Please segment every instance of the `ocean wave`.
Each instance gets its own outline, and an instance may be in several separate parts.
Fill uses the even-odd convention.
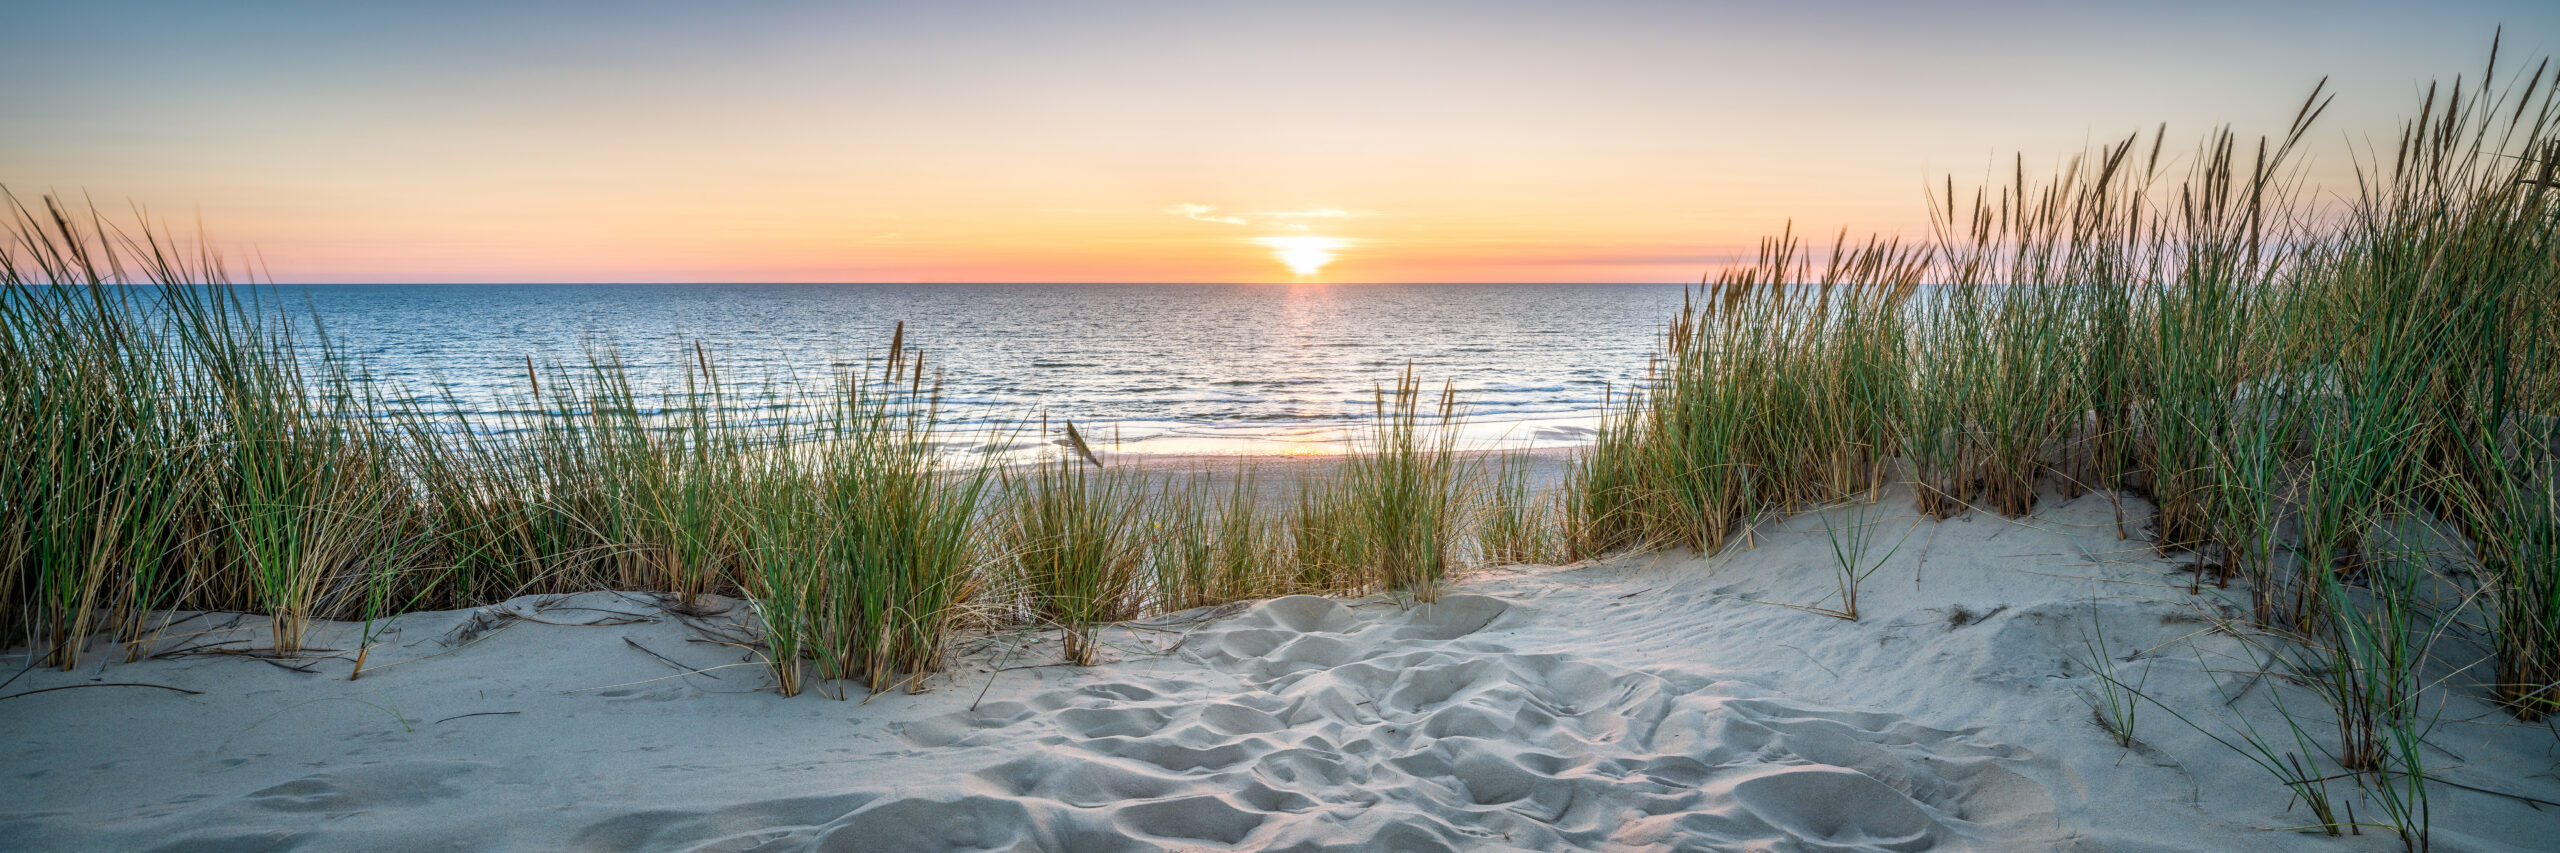
[[[1602,389],[1638,387],[1665,318],[1679,306],[1680,287],[1295,288],[1096,286],[1067,301],[1038,286],[805,286],[760,293],[755,309],[741,309],[734,288],[679,285],[474,288],[399,285],[308,288],[312,308],[398,406],[468,424],[436,429],[504,429],[552,411],[526,399],[525,361],[561,371],[586,379],[592,353],[616,353],[636,389],[642,418],[669,419],[709,410],[742,424],[816,423],[835,375],[878,366],[891,320],[908,320],[906,346],[928,354],[929,370],[942,381],[941,417],[959,430],[983,429],[1051,417],[1122,426],[1130,437],[1202,430],[1226,436],[1333,430],[1374,420],[1376,391],[1411,365],[1429,395],[1454,383],[1460,408],[1477,422],[1581,416],[1604,408]],[[728,398],[716,408],[688,403],[681,392],[698,340],[720,370]],[[862,317],[856,324],[775,318]],[[1092,309],[1096,297],[1113,302],[1107,314]]]

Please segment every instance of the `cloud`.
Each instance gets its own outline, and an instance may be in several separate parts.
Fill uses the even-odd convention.
[[[1246,215],[1284,219],[1297,218],[1326,218],[1349,217],[1355,215],[1347,211],[1330,208],[1321,208],[1302,211],[1280,211],[1254,212]]]
[[[1248,221],[1238,217],[1213,215],[1216,206],[1185,203],[1167,207],[1165,212],[1181,216],[1197,221],[1236,225],[1250,225]]]
[[[1166,207],[1165,212],[1197,221],[1244,226],[1253,225],[1258,219],[1269,225],[1303,231],[1310,230],[1307,224],[1290,220],[1321,218],[1338,218],[1365,215],[1334,208],[1322,208],[1292,211],[1260,211],[1221,215],[1215,205],[1184,203]]]

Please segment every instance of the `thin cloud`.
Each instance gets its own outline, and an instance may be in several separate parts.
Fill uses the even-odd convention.
[[[1267,225],[1303,231],[1310,230],[1310,225],[1290,220],[1342,218],[1364,215],[1333,208],[1286,211],[1258,211],[1233,214],[1221,214],[1215,205],[1186,203],[1169,206],[1165,212],[1198,221],[1251,227],[1259,220]]]
[[[1243,226],[1251,224],[1246,220],[1238,217],[1213,215],[1216,210],[1216,206],[1185,203],[1166,208],[1165,212],[1182,216],[1190,220]]]
[[[1351,212],[1330,208],[1321,208],[1302,211],[1281,211],[1253,212],[1246,215],[1286,219],[1293,218],[1336,218],[1354,216]]]

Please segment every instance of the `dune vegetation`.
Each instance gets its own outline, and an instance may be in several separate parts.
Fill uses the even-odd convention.
[[[2305,756],[2323,753],[2376,797],[2392,827],[2423,844],[2425,688],[2471,683],[2529,722],[2560,713],[2560,679],[2550,647],[2560,628],[2560,553],[2550,544],[2560,486],[2560,204],[2552,81],[2546,63],[2519,84],[2498,79],[2431,92],[2393,150],[2359,165],[2356,192],[2337,205],[2315,205],[2294,158],[2329,99],[2315,90],[2281,137],[2248,143],[2226,130],[2208,136],[2191,157],[2168,157],[2162,131],[2092,150],[2051,180],[2031,181],[2021,165],[2008,186],[1932,199],[1935,234],[1917,247],[1884,239],[1811,251],[1791,233],[1765,241],[1757,262],[1713,277],[1671,323],[1664,355],[1580,462],[1567,529],[1577,555],[1637,546],[1731,547],[1753,524],[1832,502],[1870,500],[1879,481],[1907,477],[1922,513],[2028,515],[2042,498],[2095,491],[2144,499],[2157,514],[2118,517],[2119,533],[2194,558],[2190,586],[2245,587],[2250,638],[2266,670],[2311,683],[2338,729],[2320,750],[2301,729],[2231,742],[2311,803],[2332,835],[2346,827],[2321,783],[2337,778]],[[2131,720],[2141,685],[2126,679],[2107,692],[2110,716]],[[1855,571],[1844,561],[1844,600],[1854,603]]]
[[[106,647],[139,656],[169,611],[241,611],[272,616],[274,653],[302,651],[305,625],[601,588],[655,592],[680,609],[714,594],[745,599],[765,632],[757,644],[780,691],[918,688],[956,630],[974,624],[1055,627],[1073,663],[1098,661],[1094,625],[1275,594],[1383,592],[1423,602],[1469,563],[1560,562],[1637,549],[1746,547],[1761,523],[1843,503],[1868,504],[1905,482],[1924,516],[2033,514],[2041,501],[2095,492],[2116,500],[2118,534],[2193,560],[2189,591],[2237,587],[2264,668],[2312,686],[2336,732],[2243,733],[2227,743],[2304,797],[2333,835],[2355,821],[2330,809],[2327,781],[2352,777],[2413,845],[2425,839],[2425,689],[2477,689],[2528,722],[2560,713],[2560,130],[2547,62],[2515,80],[2491,52],[2490,73],[2429,92],[2393,148],[2364,154],[2352,189],[2305,186],[2302,150],[2330,97],[2315,89],[2281,135],[2252,141],[2220,129],[2183,151],[2156,130],[2091,150],[2055,175],[1962,193],[1951,180],[1930,199],[1931,235],[1809,245],[1791,231],[1765,241],[1756,261],[1712,275],[1670,322],[1648,382],[1623,394],[1560,492],[1534,490],[1523,462],[1462,452],[1447,429],[1460,401],[1428,394],[1410,371],[1379,385],[1377,415],[1339,468],[1297,478],[1294,500],[1270,500],[1251,477],[1170,476],[1108,464],[1087,447],[1017,468],[941,450],[936,371],[902,333],[864,362],[821,380],[764,384],[793,400],[731,400],[715,353],[700,351],[675,387],[641,389],[609,347],[569,363],[526,362],[523,383],[486,419],[374,380],[278,289],[236,282],[220,257],[141,220],[122,227],[90,209],[10,198],[10,240],[0,258],[0,633],[66,670]],[[1856,619],[1856,585],[1898,534],[1858,524],[1835,530],[1843,618]],[[730,417],[741,406],[786,403],[822,416],[768,426]],[[2143,686],[2130,672],[2106,694],[2106,715],[2131,723]]]

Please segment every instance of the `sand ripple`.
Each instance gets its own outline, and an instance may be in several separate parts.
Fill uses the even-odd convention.
[[[627,817],[591,829],[585,847],[697,845],[700,849],[773,849],[774,845],[881,851],[1178,849],[1214,845],[1280,850],[1684,849],[1865,850],[1995,849],[2026,841],[2054,823],[2051,795],[2003,765],[2019,750],[1877,713],[1830,709],[1771,696],[1742,682],[1508,648],[1500,634],[1527,611],[1492,597],[1460,595],[1406,610],[1309,597],[1278,598],[1200,630],[1186,643],[1191,658],[1239,684],[1196,684],[1129,669],[1129,676],[917,720],[898,732],[904,745],[958,769],[946,778],[900,780],[849,809],[800,826],[775,826],[775,811],[759,803],[733,821],[696,814],[652,824]],[[721,825],[754,824],[749,834],[705,832]]]

